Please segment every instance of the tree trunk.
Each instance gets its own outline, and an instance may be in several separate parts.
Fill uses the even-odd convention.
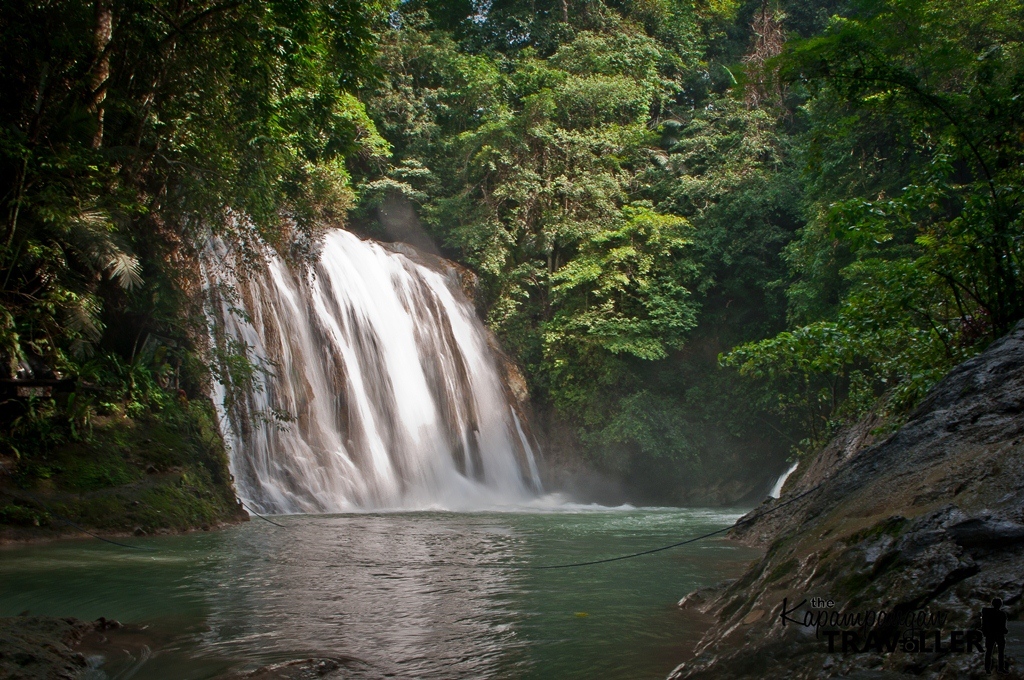
[[[110,62],[108,48],[112,34],[112,9],[110,5],[110,0],[95,0],[94,50],[95,54],[93,67],[90,74],[90,109],[96,116],[97,125],[92,142],[92,146],[95,150],[102,145],[104,112],[103,103],[105,99],[110,71]]]

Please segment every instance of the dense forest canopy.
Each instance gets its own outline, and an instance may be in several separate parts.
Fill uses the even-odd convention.
[[[924,0],[594,0],[365,3],[317,0],[210,2],[38,2],[5,0],[0,26],[0,175],[3,215],[1,354],[7,376],[58,372],[91,380],[106,391],[5,405],[3,446],[27,459],[44,453],[24,443],[30,431],[51,442],[86,436],[92,412],[155,409],[176,388],[200,397],[210,369],[225,380],[246,381],[245,347],[232,356],[208,355],[196,257],[212,232],[245,247],[262,239],[294,262],[314,256],[321,229],[339,225],[388,239],[388,215],[410,206],[441,251],[480,274],[482,314],[528,377],[540,421],[564,426],[598,466],[630,478],[647,494],[670,500],[683,481],[728,476],[739,466],[778,466],[789,452],[810,450],[839,425],[875,409],[896,422],[940,376],[1024,317],[1022,190],[1024,151],[1024,3]]]
[[[200,302],[197,254],[210,233],[224,233],[243,246],[257,237],[291,254],[309,250],[322,226],[341,220],[354,201],[346,162],[371,162],[387,150],[354,93],[366,75],[381,8],[366,3],[275,2],[19,2],[5,2],[0,23],[0,119],[0,169],[4,223],[0,261],[3,307],[0,319],[0,347],[5,375],[34,378],[81,377],[99,388],[56,400],[44,399],[5,403],[4,444],[8,454],[42,457],[60,442],[85,436],[93,413],[139,413],[164,404],[178,388],[194,397],[204,395],[207,357],[202,351],[207,330]]]

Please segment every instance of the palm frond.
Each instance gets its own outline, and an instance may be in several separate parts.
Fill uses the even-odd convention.
[[[143,282],[141,274],[141,267],[137,257],[131,254],[119,250],[117,253],[113,254],[108,263],[106,269],[111,278],[117,280],[122,289],[129,291],[141,286]]]
[[[79,358],[90,357],[93,353],[95,344],[100,340],[104,326],[100,320],[101,304],[99,300],[93,296],[87,295],[72,300],[64,305],[65,321],[66,327],[76,335],[70,347],[73,354]]]
[[[100,210],[83,210],[70,222],[69,239],[73,247],[96,268],[104,272],[112,279],[116,280],[122,289],[130,291],[142,285],[141,267],[138,258],[117,242],[116,236],[112,231],[110,215]]]

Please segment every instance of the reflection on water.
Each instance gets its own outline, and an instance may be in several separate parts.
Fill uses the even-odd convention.
[[[9,616],[24,611],[92,619],[102,616],[147,626],[155,651],[134,678],[212,678],[273,663],[311,656],[356,658],[363,677],[475,678],[661,678],[668,673],[694,638],[693,626],[673,604],[687,591],[734,575],[755,553],[728,542],[714,539],[638,559],[576,569],[534,570],[523,567],[595,559],[653,547],[730,524],[738,514],[676,509],[579,510],[575,512],[406,513],[279,517],[286,529],[256,521],[225,531],[138,541],[154,552],[130,551],[88,540],[0,550],[0,615]]]

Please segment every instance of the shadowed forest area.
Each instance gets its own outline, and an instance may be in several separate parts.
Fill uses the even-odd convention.
[[[1024,5],[1018,0],[755,0],[595,0],[363,3],[345,0],[6,2],[0,18],[0,295],[1,461],[12,488],[98,490],[148,475],[180,475],[167,483],[214,498],[227,473],[212,423],[211,379],[237,390],[259,389],[263,370],[243,345],[210,343],[199,255],[214,234],[258,261],[260,241],[297,266],[316,258],[319,235],[330,226],[431,248],[477,273],[476,307],[528,380],[536,431],[554,464],[575,457],[623,483],[640,501],[733,503],[785,468],[784,459],[819,448],[840,427],[873,411],[894,429],[949,369],[983,349],[1024,315],[1024,98]],[[121,456],[101,457],[112,439],[134,442],[156,426],[176,433],[163,463],[124,443]],[[26,501],[0,506],[5,523],[48,521]],[[186,517],[182,524],[212,521],[232,506],[230,494]]]

